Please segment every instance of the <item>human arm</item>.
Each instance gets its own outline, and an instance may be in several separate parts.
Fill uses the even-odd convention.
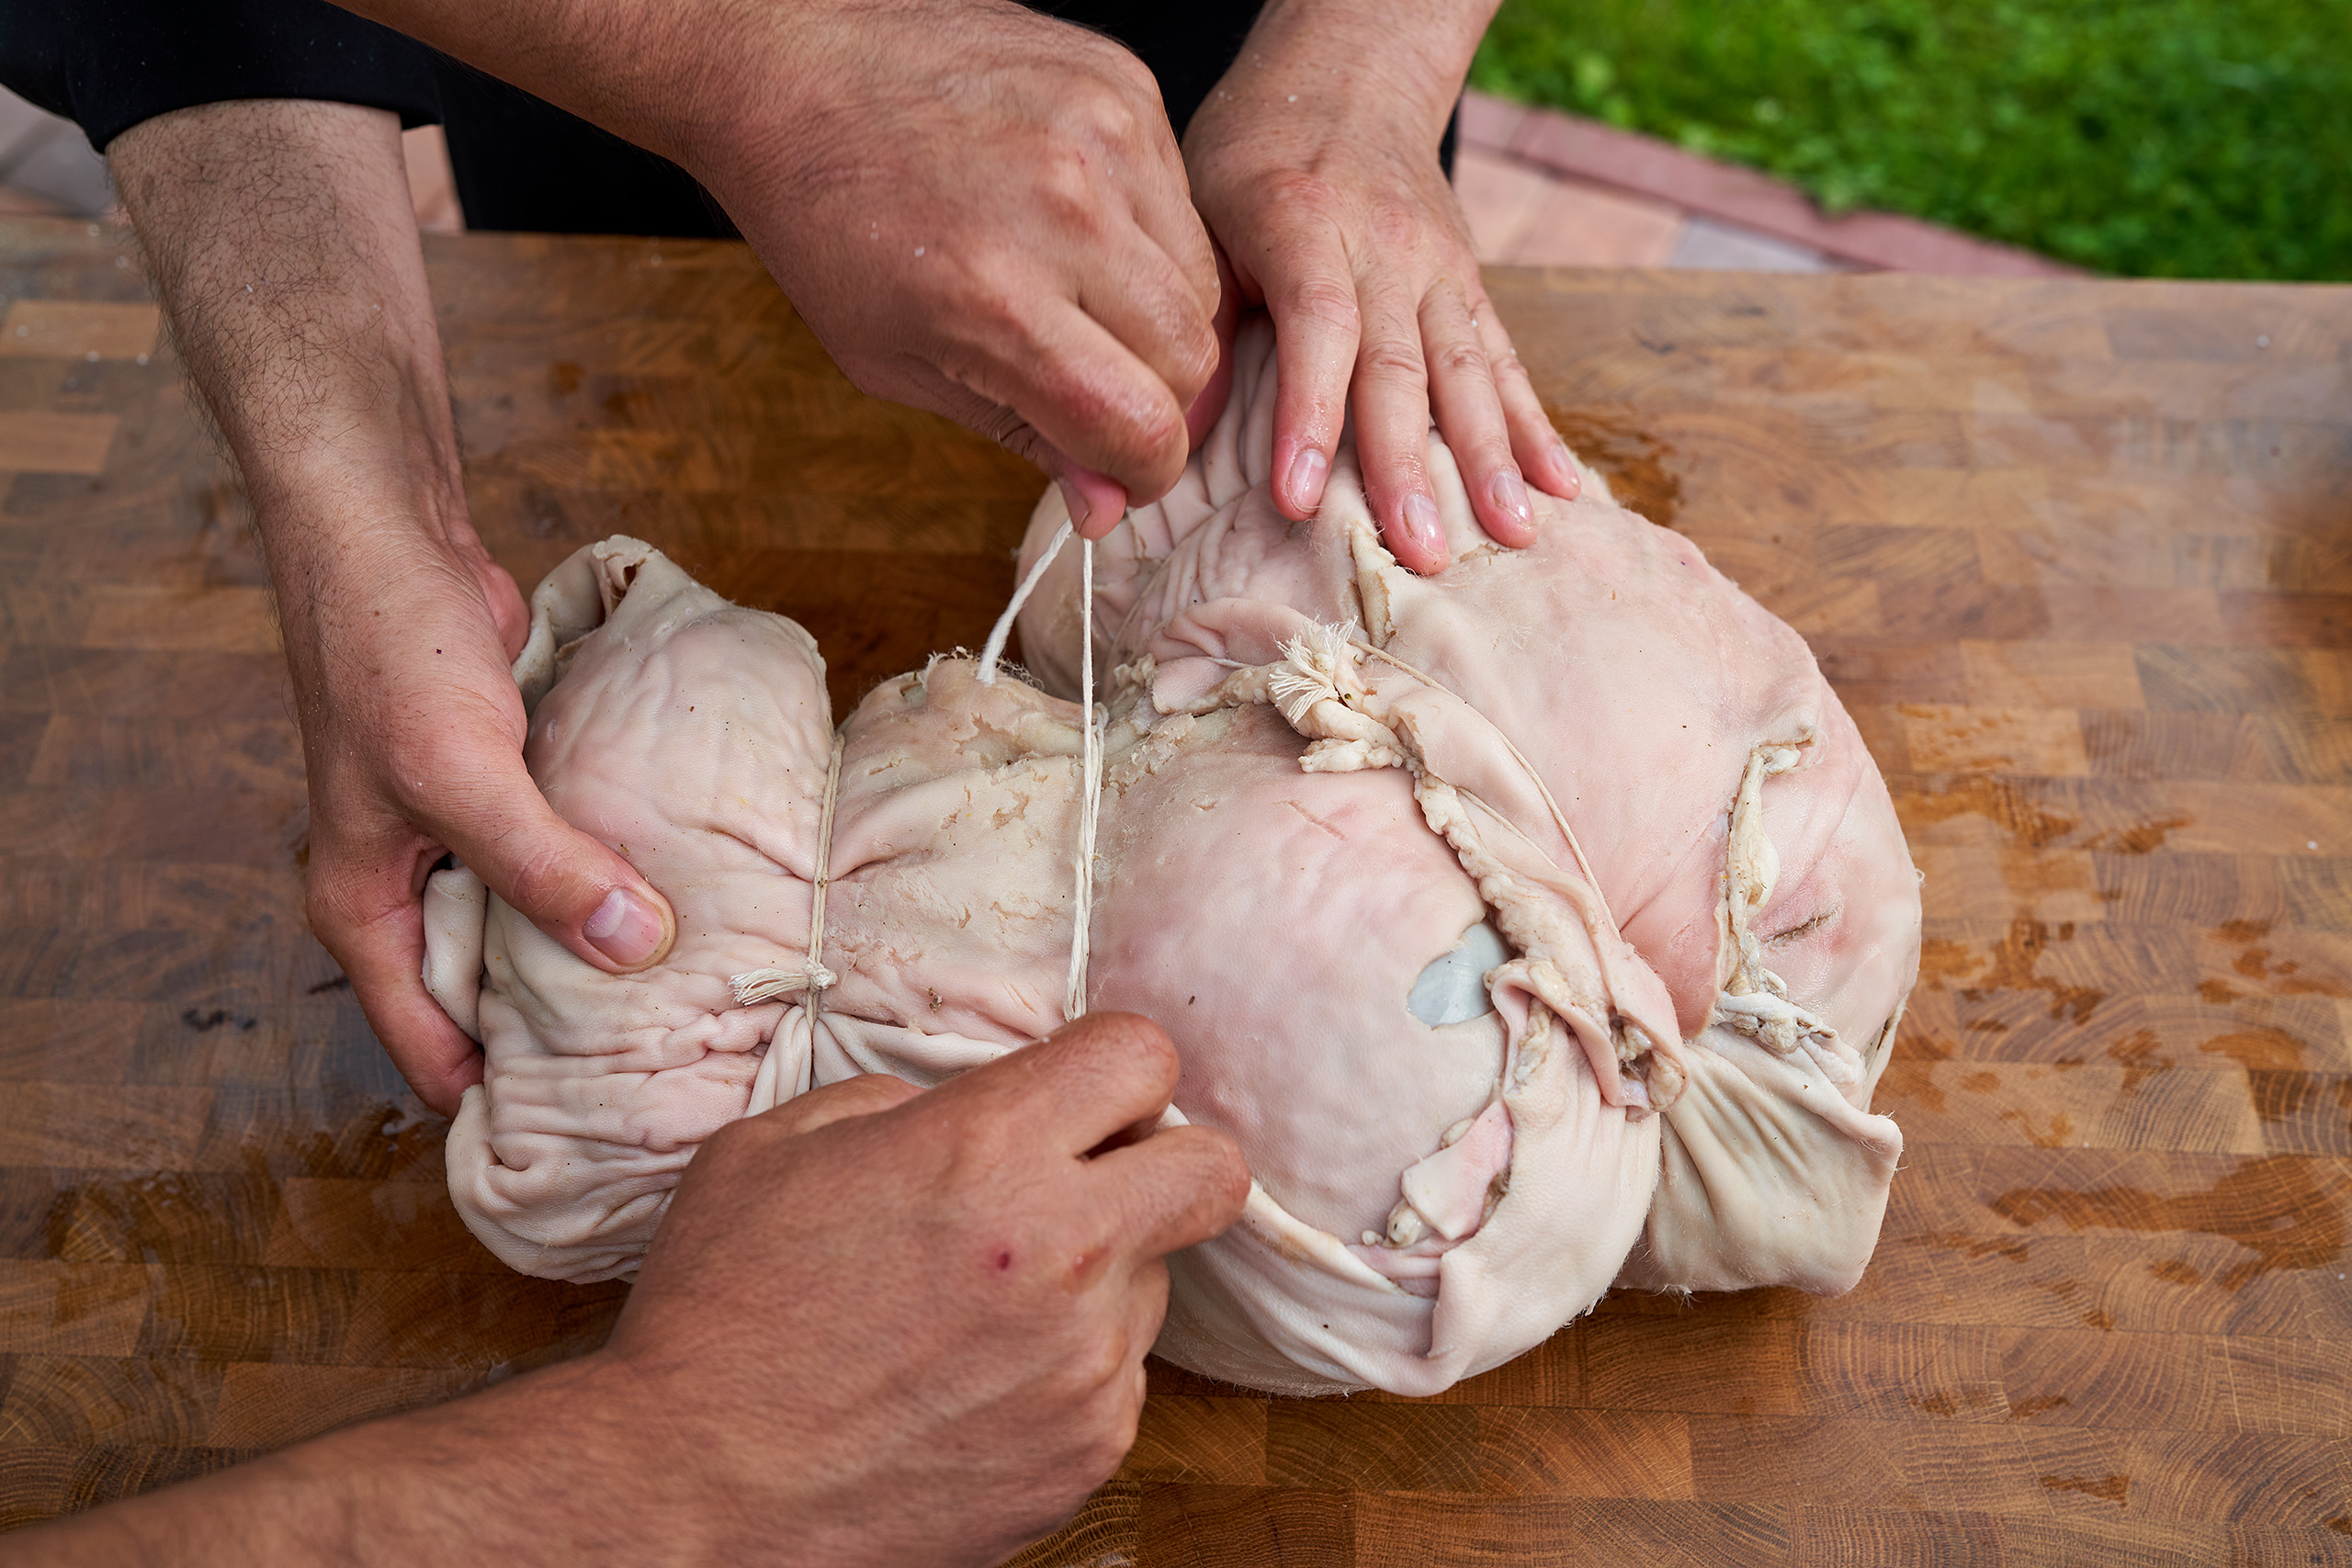
[[[612,848],[568,825],[548,807],[522,762],[525,713],[507,667],[527,627],[521,594],[475,535],[465,502],[445,372],[392,114],[343,104],[259,99],[204,106],[153,118],[113,139],[107,155],[187,368],[243,477],[268,564],[302,732],[311,807],[308,893],[311,928],[344,966],[379,1037],[422,1099],[447,1112],[481,1073],[478,1053],[424,989],[421,886],[433,863],[449,851],[579,955],[610,971],[651,962],[670,941],[669,906]]]
[[[1351,405],[1369,502],[1386,542],[1405,565],[1425,572],[1443,564],[1443,547],[1425,465],[1428,430],[1433,422],[1461,464],[1479,523],[1501,543],[1522,546],[1533,537],[1525,482],[1572,498],[1578,486],[1573,461],[1551,426],[1482,286],[1465,224],[1436,157],[1443,130],[1494,6],[1491,0],[1423,0],[1403,6],[1363,0],[1269,0],[1236,62],[1187,128],[1184,151],[1195,199],[1250,302],[1265,304],[1276,325],[1279,386],[1274,446],[1275,502],[1293,519],[1313,514]]]
[[[1166,1106],[1178,1065],[1164,1033],[1136,1017],[1097,1015],[924,1094],[884,1077],[852,1078],[727,1128],[694,1158],[610,1342],[596,1353],[436,1408],[351,1429],[222,1473],[12,1540],[26,1564],[486,1562],[503,1564],[758,1561],[832,1567],[993,1562],[1054,1527],[1114,1471],[1132,1442],[1143,1397],[1143,1357],[1157,1335],[1168,1291],[1163,1254],[1216,1235],[1238,1214],[1249,1183],[1238,1152],[1222,1134],[1189,1126],[1127,1140]]]
[[[1030,458],[1058,479],[1092,536],[1114,526],[1128,500],[1152,501],[1174,484],[1188,453],[1185,415],[1216,368],[1216,265],[1151,75],[1115,42],[1002,0],[908,0],[882,6],[802,0],[754,6],[654,0],[537,0],[490,7],[455,0],[352,0],[351,6],[683,164],[718,197],[835,360],[863,390],[946,414]]]

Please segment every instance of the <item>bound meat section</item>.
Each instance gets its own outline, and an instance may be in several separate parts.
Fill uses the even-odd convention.
[[[1486,543],[1442,443],[1430,456],[1453,564],[1423,581],[1382,550],[1345,452],[1312,524],[1282,519],[1267,494],[1273,371],[1262,326],[1242,337],[1232,402],[1175,495],[1134,513],[1096,549],[1091,616],[1074,545],[1047,564],[1020,624],[1034,685],[952,657],[881,685],[832,733],[817,649],[789,621],[727,604],[643,544],[616,538],[581,552],[540,586],[519,678],[534,705],[528,761],[558,809],[626,852],[678,909],[677,950],[646,975],[604,976],[452,871],[428,889],[429,984],[489,1055],[449,1138],[451,1190],[474,1233],[515,1268],[580,1280],[631,1270],[696,1144],[728,1120],[861,1070],[931,1084],[1057,1027],[1075,963],[1086,1007],[1144,1012],[1170,1031],[1184,1064],[1172,1113],[1233,1134],[1257,1179],[1241,1224],[1176,1258],[1161,1355],[1212,1376],[1281,1392],[1433,1392],[1533,1347],[1618,1283],[1663,1290],[1851,1286],[1873,1248],[1901,1135],[1867,1108],[1918,963],[1918,886],[1882,780],[1801,639],[1713,570],[1688,542],[1615,506],[1596,477],[1574,502],[1536,496],[1540,540],[1524,552]],[[1075,945],[1074,864],[1090,795],[1098,818],[1086,940]],[[1034,518],[1023,569],[1037,565],[1063,518],[1051,494]],[[1090,621],[1100,689],[1088,705],[1077,685]],[[1099,784],[1083,762],[1089,712],[1100,727]]]

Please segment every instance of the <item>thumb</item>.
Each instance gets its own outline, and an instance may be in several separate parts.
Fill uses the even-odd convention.
[[[666,956],[676,937],[675,915],[669,904],[626,859],[604,842],[567,822],[549,807],[516,758],[517,779],[469,804],[464,817],[436,823],[442,841],[495,894],[583,960],[607,972],[625,973],[644,968]]]
[[[1124,517],[1128,506],[1128,494],[1117,481],[1080,465],[1049,446],[1036,457],[1057,483],[1080,536],[1097,540],[1109,533]]]

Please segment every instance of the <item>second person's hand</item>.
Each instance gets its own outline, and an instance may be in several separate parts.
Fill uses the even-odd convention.
[[[482,1071],[481,1055],[424,987],[423,883],[442,854],[452,852],[505,900],[583,959],[611,972],[637,969],[662,956],[675,934],[669,905],[616,850],[560,818],[540,792],[524,762],[526,716],[507,662],[521,647],[528,620],[520,592],[464,522],[438,533],[421,527],[345,528],[331,547],[312,549],[301,530],[277,529],[271,550],[309,772],[311,820],[306,901],[312,931],[342,964],[382,1044],[421,1099],[447,1115]],[[347,581],[356,565],[368,580]]]
[[[1315,513],[1351,405],[1368,502],[1386,544],[1403,564],[1427,573],[1443,566],[1446,552],[1426,466],[1427,434],[1433,423],[1459,462],[1478,521],[1498,543],[1524,547],[1535,536],[1528,482],[1566,498],[1577,494],[1577,476],[1484,290],[1464,221],[1436,156],[1443,129],[1492,5],[1381,6],[1362,0],[1272,0],[1237,62],[1193,120],[1184,142],[1195,198],[1250,301],[1264,303],[1275,324],[1279,385],[1273,457],[1275,502],[1293,519]]]
[[[564,822],[548,806],[524,764],[525,709],[508,669],[527,627],[524,599],[473,530],[459,469],[449,392],[402,163],[398,118],[382,109],[297,98],[203,104],[153,118],[113,140],[108,158],[191,377],[238,462],[268,564],[302,739],[311,809],[307,902],[313,932],[342,964],[387,1052],[424,1102],[447,1114],[481,1073],[481,1055],[424,988],[422,889],[435,861],[453,851],[495,891],[586,961],[611,971],[654,962],[674,934],[669,906],[614,848]]]
[[[862,390],[945,414],[1035,462],[1061,483],[1082,533],[1100,537],[1130,503],[1154,501],[1175,483],[1189,452],[1185,414],[1216,369],[1217,282],[1212,249],[1190,199],[1182,160],[1151,73],[1125,48],[1096,34],[1000,0],[826,11],[810,7],[784,26],[795,83],[770,114],[743,121],[743,133],[716,141],[697,166],[818,337]]]
[[[1003,0],[913,0],[854,5],[794,0],[754,6],[610,0],[489,6],[455,0],[349,0],[349,6],[683,164],[718,199],[830,354],[862,390],[947,415],[1035,461],[1060,482],[1088,537],[1109,532],[1130,502],[1155,501],[1176,483],[1187,457],[1186,413],[1215,371],[1216,265],[1155,81],[1134,54],[1102,36]]]

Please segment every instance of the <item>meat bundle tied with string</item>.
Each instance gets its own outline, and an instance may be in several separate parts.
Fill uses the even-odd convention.
[[[518,1269],[578,1280],[630,1271],[695,1145],[725,1122],[862,1070],[929,1083],[1035,1040],[1080,1009],[1136,1010],[1169,1030],[1183,1063],[1171,1112],[1234,1136],[1256,1178],[1241,1224],[1175,1258],[1161,1355],[1206,1374],[1269,1390],[1431,1393],[1534,1347],[1616,1283],[1658,1290],[1850,1287],[1874,1247],[1901,1135],[1867,1108],[1918,964],[1918,886],[1883,782],[1802,641],[1674,536],[1617,506],[1595,476],[1574,502],[1536,496],[1538,543],[1510,552],[1484,540],[1446,447],[1431,435],[1429,462],[1453,564],[1421,580],[1382,549],[1345,449],[1314,521],[1283,519],[1269,496],[1273,365],[1262,323],[1242,334],[1231,402],[1176,492],[1084,549],[1050,493],[1031,523],[1019,627],[1033,683],[962,656],[883,683],[832,733],[816,649],[791,622],[727,604],[644,545],[616,538],[582,552],[542,584],[518,677],[534,706],[528,761],[557,809],[626,852],[678,910],[679,942],[663,965],[630,977],[596,972],[453,871],[428,888],[428,981],[489,1057],[449,1138],[451,1190],[474,1233]]]

